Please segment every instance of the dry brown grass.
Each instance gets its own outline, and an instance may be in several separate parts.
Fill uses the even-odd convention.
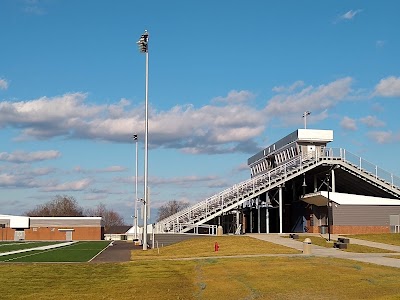
[[[152,259],[159,258],[163,259],[170,258],[201,257],[214,257],[223,256],[246,255],[273,254],[295,254],[302,253],[296,250],[245,236],[218,236],[214,237],[206,237],[199,239],[194,239],[185,241],[175,244],[157,249],[150,249],[146,251],[132,251],[132,260],[143,259]],[[214,248],[215,241],[219,243],[219,251],[215,253]]]
[[[346,235],[349,237],[376,242],[400,246],[400,234],[398,233],[387,233],[385,234],[366,234],[350,235]]]
[[[2,264],[0,276],[0,298],[5,300],[18,299],[63,299],[68,300],[77,299],[81,300],[114,299],[200,300],[279,299],[400,299],[400,269],[379,266],[338,259],[297,256],[293,257],[223,258],[207,258],[199,260],[180,261],[160,260],[143,260],[120,264]]]

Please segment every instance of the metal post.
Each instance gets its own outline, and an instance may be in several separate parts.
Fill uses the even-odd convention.
[[[253,233],[253,216],[252,203],[250,203],[250,213],[249,218],[250,216],[250,220],[249,224],[250,223],[249,227],[250,233]]]
[[[282,186],[279,186],[279,224],[280,232],[282,235],[283,231],[283,208],[282,191]]]
[[[150,212],[148,194],[148,72],[149,59],[148,44],[149,35],[146,29],[144,33],[141,37],[137,43],[139,46],[141,52],[145,54],[146,60],[146,64],[145,69],[146,67],[145,82],[145,151],[144,158],[145,156],[144,169],[144,209],[143,240],[143,250],[147,250],[147,219]]]
[[[258,233],[260,233],[261,227],[260,229],[261,222],[260,222],[261,217],[260,204],[260,198],[258,195],[256,202],[257,200],[256,204],[257,212],[258,221],[257,219],[257,225]]]
[[[311,112],[309,111],[307,111],[303,113],[304,123],[304,129],[308,128],[307,127],[307,116],[311,114]]]
[[[266,233],[269,233],[269,209],[270,201],[269,194],[267,191],[266,196]]]
[[[327,174],[327,179],[326,177],[327,183],[327,194],[328,198],[327,207],[327,216],[328,234],[328,241],[332,240],[331,239],[331,208],[332,210],[330,199],[330,174]]]
[[[239,209],[240,209],[238,205],[236,212],[236,229],[238,229],[240,225],[240,213]]]
[[[152,249],[154,249],[155,245],[155,240],[154,242],[155,236],[155,224],[153,224],[152,227]]]
[[[136,134],[132,136],[134,140],[136,145],[135,167],[135,192],[134,217],[134,228],[135,232],[134,234],[134,238],[137,239],[138,235],[137,233],[138,229],[138,212],[137,203],[139,199],[138,198],[138,135]]]
[[[314,174],[313,179],[314,193],[318,191],[317,176],[315,175]]]

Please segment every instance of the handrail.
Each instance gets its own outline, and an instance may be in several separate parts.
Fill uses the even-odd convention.
[[[254,177],[235,185],[196,204],[183,210],[178,212],[171,216],[165,219],[158,222],[156,226],[160,229],[169,223],[177,221],[178,224],[180,219],[186,216],[194,215],[199,209],[203,211],[207,211],[211,206],[221,198],[222,199],[232,197],[239,196],[239,192],[254,188],[259,185],[259,182],[270,182],[272,178],[277,176],[281,177],[282,173],[286,178],[287,170],[288,168],[294,166],[302,166],[302,158],[299,154],[291,160],[263,174]]]
[[[231,207],[237,203],[240,198],[247,197],[261,188],[269,186],[274,182],[285,179],[289,171],[295,169],[300,170],[318,161],[334,159],[343,161],[375,178],[385,182],[391,186],[400,189],[400,178],[392,173],[384,170],[362,158],[342,148],[322,148],[320,152],[313,153],[310,156],[306,153],[300,154],[283,164],[278,166],[273,169],[234,185],[226,189],[219,193],[213,195],[202,201],[156,223],[157,231],[161,232],[168,228],[181,232],[185,228],[193,228],[196,222],[200,220],[199,216],[211,216],[225,207]]]
[[[325,156],[330,158],[339,157],[344,161],[352,165],[362,171],[366,172],[375,177],[375,179],[382,179],[387,182],[393,187],[400,187],[400,177],[395,175],[392,173],[381,168],[376,165],[349,151],[343,148],[326,148]]]

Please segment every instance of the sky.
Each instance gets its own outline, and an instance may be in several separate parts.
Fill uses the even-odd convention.
[[[0,5],[0,146],[0,214],[21,214],[60,195],[73,196],[83,208],[92,208],[101,203],[121,214],[127,223],[131,223],[134,212],[135,194],[136,149],[132,136],[138,133],[138,197],[143,198],[145,87],[145,55],[139,52],[136,42],[145,29],[149,32],[149,179],[151,222],[155,220],[158,207],[172,200],[196,203],[250,177],[247,159],[260,150],[299,128],[304,128],[303,112],[308,111],[307,128],[334,130],[334,140],[329,146],[343,148],[395,174],[400,175],[400,161],[395,157],[400,151],[400,76],[399,1],[272,1],[204,0],[200,1],[60,0],[1,0]]]

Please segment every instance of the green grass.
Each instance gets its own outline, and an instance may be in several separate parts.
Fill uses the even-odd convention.
[[[106,241],[86,241],[84,242],[79,242],[71,245],[53,249],[38,251],[32,251],[4,256],[0,256],[0,261],[5,262],[87,262],[110,243]]]
[[[173,258],[196,257],[213,257],[224,256],[247,255],[272,254],[296,254],[301,253],[300,251],[279,245],[244,236],[217,236],[215,237],[205,237],[194,240],[189,240],[157,249],[150,249],[146,251],[132,251],[132,259],[158,259]],[[219,243],[219,251],[215,253],[214,248],[215,241]]]
[[[382,243],[400,246],[400,234],[398,233],[388,233],[384,234],[367,234],[349,235],[345,235],[348,237],[365,240]]]
[[[400,299],[400,269],[379,266],[338,259],[299,256],[295,257],[222,258],[182,261],[158,260],[144,260],[127,263],[111,264],[1,264],[0,281],[0,295],[3,300],[20,299],[24,300],[35,299],[63,299],[67,300],[79,298],[79,300],[94,299],[148,299],[167,300],[174,299],[195,300],[278,299]]]

